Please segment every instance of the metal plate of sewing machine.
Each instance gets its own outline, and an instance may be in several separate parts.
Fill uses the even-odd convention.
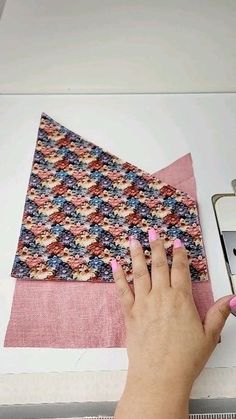
[[[116,402],[93,403],[89,402],[87,403],[55,403],[36,405],[26,405],[4,406],[0,407],[0,419],[50,419],[112,419],[116,406]],[[191,399],[189,404],[190,412],[189,419],[236,419],[236,398],[226,398],[224,399]]]
[[[218,413],[215,413],[211,414],[198,414],[190,415],[189,419],[236,419],[236,414],[232,413],[222,413],[216,414]],[[76,418],[70,418],[73,419],[113,419],[113,417],[109,416],[100,416],[96,417],[92,417]],[[58,417],[57,419],[59,419]],[[64,419],[66,419],[65,417]]]
[[[212,200],[216,218],[219,233],[223,251],[226,265],[233,292],[236,292],[236,193],[231,194],[227,193],[225,194],[217,194],[212,197]],[[236,180],[232,180],[232,186],[235,192],[236,190]]]

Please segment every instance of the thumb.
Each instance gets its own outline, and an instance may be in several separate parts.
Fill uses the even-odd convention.
[[[218,343],[220,336],[220,334],[229,315],[231,311],[230,305],[230,301],[233,297],[232,295],[228,295],[228,296],[223,297],[216,301],[214,304],[209,310],[206,315],[204,323],[204,327],[206,335],[213,337],[214,341],[215,339],[217,344]]]

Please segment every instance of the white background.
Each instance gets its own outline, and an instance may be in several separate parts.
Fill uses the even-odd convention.
[[[236,36],[236,0],[54,0],[7,0],[0,28],[0,92],[9,93],[44,92],[48,93],[99,92],[225,92],[236,92],[236,56],[235,52]]]
[[[217,95],[125,95],[53,96],[2,96],[0,100],[1,123],[0,152],[1,163],[0,168],[1,201],[0,210],[1,233],[0,240],[0,295],[1,341],[3,341],[9,316],[14,285],[14,280],[9,277],[19,233],[23,208],[41,112],[45,112],[69,128],[125,159],[152,173],[188,152],[192,153],[196,178],[203,231],[215,298],[231,293],[211,203],[211,195],[221,192],[231,192],[230,182],[235,176],[235,159],[236,153],[235,128],[236,94],[219,94]],[[125,349],[69,350],[41,349],[7,349],[0,349],[0,369],[1,373],[12,372],[81,371],[121,370],[127,368]],[[228,367],[236,366],[236,319],[231,315],[222,336],[222,342],[217,348],[207,366]]]

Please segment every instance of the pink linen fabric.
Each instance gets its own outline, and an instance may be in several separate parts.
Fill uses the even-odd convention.
[[[6,334],[4,347],[30,347],[75,348],[125,347],[125,332],[124,321],[115,285],[114,283],[53,282],[47,281],[43,283],[35,281],[16,281],[15,291],[13,301],[11,315]],[[158,178],[166,182],[196,198],[196,186],[192,164],[191,154],[187,154],[166,168],[154,173]],[[213,303],[213,297],[210,280],[199,282],[192,282],[194,300],[202,320],[206,312]]]

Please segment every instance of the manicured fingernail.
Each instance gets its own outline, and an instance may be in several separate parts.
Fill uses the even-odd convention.
[[[229,304],[230,304],[231,313],[235,316],[236,316],[236,296],[231,299]]]
[[[183,247],[183,245],[180,239],[175,239],[174,242],[173,246],[174,248],[175,249]]]
[[[113,259],[111,262],[112,271],[115,272],[116,272],[119,266],[118,261],[117,263],[116,259]]]
[[[136,247],[137,247],[138,243],[139,243],[137,239],[133,236],[130,236],[129,239],[130,248],[132,248],[132,249]]]
[[[156,240],[158,238],[158,234],[156,230],[154,228],[150,228],[148,232],[149,241],[151,242]]]

